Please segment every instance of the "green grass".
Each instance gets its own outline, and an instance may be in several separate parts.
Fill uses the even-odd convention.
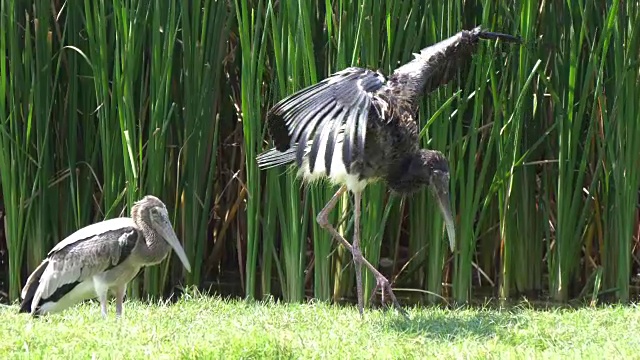
[[[445,310],[433,306],[409,309],[410,320],[406,320],[393,311],[370,310],[365,312],[365,319],[361,320],[355,308],[331,306],[324,303],[284,305],[269,301],[251,302],[221,299],[217,297],[186,296],[174,304],[151,304],[134,301],[126,301],[124,318],[116,319],[111,305],[109,319],[102,320],[97,302],[88,302],[61,313],[35,319],[25,314],[18,314],[16,306],[0,307],[0,357],[5,358],[149,358],[374,358],[519,358],[639,358],[637,351],[640,346],[640,308],[636,306],[608,306],[598,308],[535,310],[526,304],[503,310],[485,308]]]

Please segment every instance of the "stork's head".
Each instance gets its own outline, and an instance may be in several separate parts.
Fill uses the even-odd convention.
[[[451,208],[449,194],[449,170],[448,161],[441,152],[437,151],[423,149],[416,153],[408,156],[396,166],[392,167],[388,179],[389,187],[394,191],[403,194],[409,194],[419,190],[422,186],[427,185],[436,199],[444,219],[449,239],[449,244],[452,251],[455,249],[455,228]]]
[[[176,253],[186,269],[191,272],[190,264],[177,236],[174,231],[169,218],[168,212],[164,203],[155,196],[148,195],[143,198],[134,204],[132,211],[132,217],[135,223],[142,225],[155,232],[160,236],[160,240],[164,240]]]
[[[449,185],[450,187],[450,176],[448,162],[441,152],[434,151],[422,150],[421,155],[426,173],[428,173],[428,184],[432,193],[436,198],[438,204],[443,216],[447,230],[451,252],[455,250],[455,227],[450,202]]]

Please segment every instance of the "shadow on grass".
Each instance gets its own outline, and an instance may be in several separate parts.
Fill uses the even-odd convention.
[[[429,339],[444,341],[451,341],[461,339],[473,338],[481,340],[493,338],[526,320],[516,313],[510,312],[499,313],[483,311],[476,313],[436,312],[429,314],[421,313],[413,314],[407,319],[399,315],[393,318],[385,317],[381,326],[389,330],[417,336],[423,336]]]

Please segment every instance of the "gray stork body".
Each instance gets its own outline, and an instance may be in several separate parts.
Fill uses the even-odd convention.
[[[121,316],[123,309],[123,300],[127,285],[138,273],[142,267],[160,263],[173,248],[187,271],[191,272],[190,263],[171,225],[166,207],[159,199],[153,196],[146,196],[133,206],[131,217],[115,218],[90,225],[75,232],[57,244],[43,261],[29,277],[22,291],[20,312],[26,312],[36,315],[58,312],[86,299],[98,297],[101,304],[101,313],[104,318],[107,314],[107,296],[109,291],[113,292],[116,298],[116,315]]]
[[[298,173],[306,182],[325,178],[341,187],[317,217],[317,222],[352,252],[356,268],[356,281],[359,313],[363,313],[361,265],[365,265],[377,278],[377,287],[382,288],[382,301],[386,290],[397,309],[404,314],[386,278],[363,257],[360,248],[360,232],[361,192],[370,181],[384,180],[391,190],[402,195],[411,194],[426,185],[431,189],[443,214],[452,252],[455,247],[455,229],[449,201],[449,169],[447,160],[440,151],[421,149],[416,119],[418,105],[422,96],[449,82],[460,67],[471,58],[479,39],[498,39],[519,43],[519,39],[510,35],[488,32],[477,27],[469,31],[464,30],[447,39],[421,50],[412,61],[396,69],[387,80],[382,74],[366,69],[351,67],[338,72],[318,83],[301,90],[280,101],[269,110],[267,118],[270,133],[276,147],[257,156],[258,167],[262,169],[293,163],[299,168]],[[328,221],[328,214],[335,206],[339,197],[348,190],[354,194],[354,244],[349,244]]]

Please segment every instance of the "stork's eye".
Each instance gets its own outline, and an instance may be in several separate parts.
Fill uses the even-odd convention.
[[[157,215],[158,214],[158,210],[156,208],[152,208],[151,211],[151,212],[153,215]]]

